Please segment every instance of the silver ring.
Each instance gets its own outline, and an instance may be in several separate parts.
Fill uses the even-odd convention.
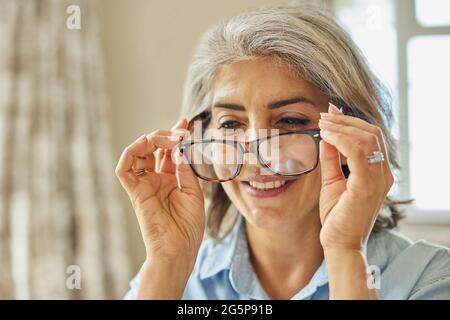
[[[146,169],[144,168],[142,169],[138,169],[134,171],[135,175],[139,177],[140,176],[146,175]]]
[[[380,151],[374,151],[372,155],[368,156],[367,159],[369,164],[374,164],[382,162],[385,160],[384,154]]]

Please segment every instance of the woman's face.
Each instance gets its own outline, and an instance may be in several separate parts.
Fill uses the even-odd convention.
[[[289,73],[287,67],[276,63],[267,57],[253,60],[241,61],[221,66],[217,71],[213,87],[212,129],[225,134],[225,129],[238,129],[246,132],[244,140],[251,141],[262,135],[260,129],[269,129],[268,135],[272,133],[270,129],[277,129],[279,133],[317,128],[321,112],[326,112],[328,107],[328,98],[318,88],[304,80]],[[246,154],[246,160],[249,164],[244,163],[241,173],[233,180],[221,184],[233,203],[249,222],[260,228],[276,228],[298,222],[309,214],[317,213],[321,183],[319,167],[308,174],[292,178],[272,175],[249,160],[255,156]]]

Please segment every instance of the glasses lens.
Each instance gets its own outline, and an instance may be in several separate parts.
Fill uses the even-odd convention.
[[[188,146],[186,154],[191,165],[196,174],[204,179],[211,180],[228,180],[234,177],[237,173],[242,162],[242,155],[233,142],[228,143],[220,141],[209,142],[199,141]]]
[[[317,161],[317,152],[316,143],[313,137],[307,134],[294,134],[287,134],[273,137],[261,142],[259,146],[260,159],[274,172],[283,175],[291,175],[300,174],[315,168]]]

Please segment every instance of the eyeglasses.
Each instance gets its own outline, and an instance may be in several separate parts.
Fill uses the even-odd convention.
[[[246,154],[251,154],[256,155],[257,162],[252,163],[249,160],[245,161],[245,165],[257,165],[268,170],[268,174],[280,176],[297,176],[311,172],[318,166],[319,156],[320,129],[311,129],[311,130],[287,132],[265,137],[249,142],[242,142],[233,140],[219,139],[197,140],[184,141],[179,147],[181,153],[183,153],[194,172],[201,179],[212,182],[224,182],[234,179],[240,174],[244,164],[244,159]]]

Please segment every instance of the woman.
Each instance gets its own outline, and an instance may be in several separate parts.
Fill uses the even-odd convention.
[[[182,119],[170,130],[159,130],[138,139],[124,150],[115,171],[132,202],[145,244],[147,257],[126,298],[161,299],[390,299],[423,299],[450,298],[449,250],[423,242],[413,243],[389,229],[396,226],[399,215],[394,203],[386,197],[394,181],[391,168],[397,168],[394,142],[388,130],[391,117],[391,105],[386,89],[368,68],[363,57],[347,34],[327,16],[311,9],[290,7],[274,7],[246,12],[212,28],[202,39],[189,69],[185,90],[184,109],[188,119]],[[195,118],[214,136],[202,140],[190,138],[180,144],[182,131],[192,128]],[[219,152],[233,154],[232,163],[220,163],[216,157]],[[262,151],[264,146],[279,153],[276,160]],[[199,158],[208,158],[210,163],[197,163]],[[204,197],[209,211],[205,215]]]

